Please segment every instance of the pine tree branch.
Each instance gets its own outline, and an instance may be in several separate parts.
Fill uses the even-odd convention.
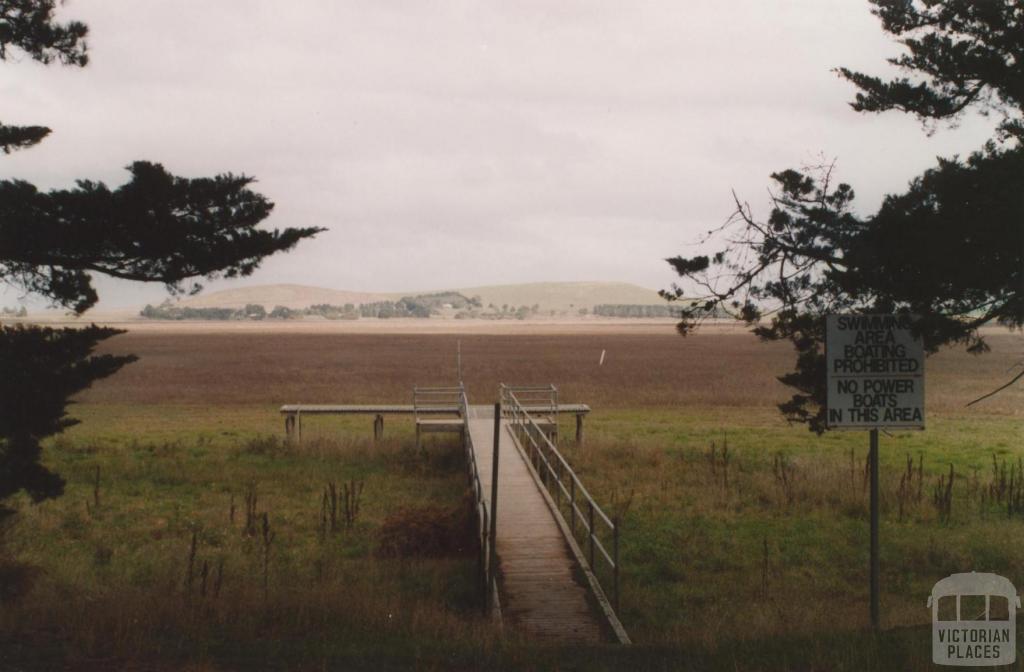
[[[1024,370],[1023,370],[1006,383],[986,394],[966,404],[967,408],[983,400],[991,397],[1008,388],[1018,381],[1024,378]]]
[[[0,150],[5,154],[9,154],[16,150],[26,148],[37,144],[50,134],[51,129],[41,126],[11,126],[0,123]]]

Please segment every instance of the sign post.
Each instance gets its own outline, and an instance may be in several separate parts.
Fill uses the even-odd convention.
[[[826,319],[826,344],[827,426],[831,429],[870,429],[869,459],[870,481],[870,613],[872,627],[878,630],[880,623],[879,503],[879,428],[924,429],[924,351],[922,341],[912,333],[912,317],[905,315],[829,315]]]
[[[870,434],[869,459],[870,463],[870,607],[870,619],[873,628],[877,630],[880,626],[880,560],[879,525],[879,450],[878,429],[871,429]]]

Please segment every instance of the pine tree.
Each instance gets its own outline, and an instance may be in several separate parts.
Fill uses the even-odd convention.
[[[791,340],[797,352],[794,371],[779,378],[797,392],[779,407],[788,419],[807,423],[817,433],[825,430],[824,315],[841,312],[899,312],[919,316],[916,326],[929,353],[949,343],[960,343],[976,354],[988,350],[978,327],[993,322],[1020,329],[1024,321],[1024,198],[1020,197],[1024,168],[1024,6],[1017,0],[908,2],[889,0],[871,0],[884,28],[907,48],[907,53],[890,61],[911,76],[888,80],[840,68],[837,73],[861,89],[851,106],[862,113],[896,110],[917,115],[930,133],[938,121],[954,122],[969,109],[1001,116],[996,136],[966,159],[940,159],[938,165],[912,181],[905,193],[887,196],[877,213],[864,219],[852,214],[853,188],[836,182],[831,165],[805,171],[787,170],[771,175],[776,186],[768,219],[755,218],[749,206],[736,198],[734,214],[719,232],[730,241],[716,255],[666,260],[691,285],[662,292],[666,298],[677,300],[697,289],[684,303],[679,331],[684,335],[717,309],[749,322],[763,340]]]
[[[318,228],[256,229],[274,207],[268,199],[248,188],[254,179],[243,175],[224,174],[209,178],[175,177],[157,163],[138,161],[128,167],[131,179],[114,190],[99,182],[80,180],[74,188],[44,192],[24,180],[0,179],[0,279],[81,315],[99,300],[92,283],[93,272],[136,281],[162,282],[172,293],[200,290],[199,280],[252,274],[264,257],[287,249],[322,230]],[[66,415],[70,397],[135,360],[134,356],[92,355],[96,344],[122,331],[94,326],[81,329],[54,329],[34,327],[0,327],[0,502],[23,489],[35,502],[61,495],[65,481],[40,463],[40,441],[76,423]],[[87,65],[87,27],[80,22],[59,23],[54,16],[55,0],[0,0],[0,62],[18,53],[39,62],[81,67]],[[0,150],[6,154],[36,145],[52,132],[44,126],[0,125]],[[0,504],[0,515],[10,512]]]

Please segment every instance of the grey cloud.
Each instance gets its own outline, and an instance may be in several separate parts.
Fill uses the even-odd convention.
[[[39,147],[1,159],[0,175],[28,178],[45,187],[66,186],[79,176],[120,183],[126,163],[139,158],[160,161],[173,171],[194,176],[227,171],[250,173],[277,206],[268,226],[321,225],[332,231],[286,255],[268,260],[251,282],[297,282],[355,289],[418,289],[517,281],[609,279],[663,288],[673,279],[662,258],[685,250],[698,233],[720,223],[731,210],[731,188],[761,209],[770,172],[814,160],[820,154],[839,157],[840,178],[853,184],[867,210],[941,155],[971,151],[988,135],[988,121],[968,121],[958,132],[926,137],[912,120],[893,115],[866,117],[849,111],[850,87],[829,71],[838,64],[882,73],[885,57],[898,52],[862,0],[635,2],[586,1],[460,2],[340,1],[72,0],[61,11],[90,23],[93,62],[84,71],[11,62],[0,66],[0,113],[5,121],[50,124],[56,133]],[[161,290],[105,281],[100,289],[106,305],[159,299]]]

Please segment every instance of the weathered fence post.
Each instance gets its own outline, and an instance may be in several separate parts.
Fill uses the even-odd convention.
[[[374,440],[379,441],[383,439],[384,425],[384,416],[381,414],[377,414],[374,420]]]
[[[576,442],[578,445],[582,444],[584,436],[584,415],[581,413],[576,413]]]

